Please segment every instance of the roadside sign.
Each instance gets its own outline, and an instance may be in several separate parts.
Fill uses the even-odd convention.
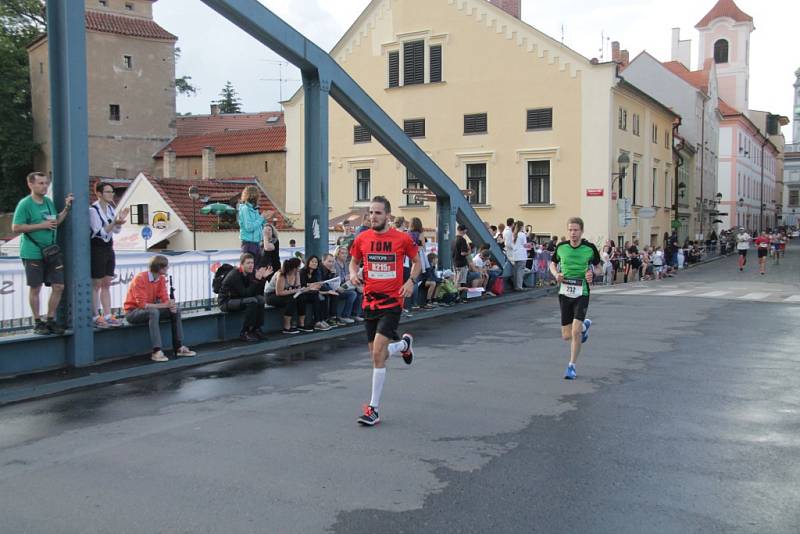
[[[146,241],[152,238],[152,228],[149,226],[144,226],[141,231],[141,237]]]
[[[621,227],[626,227],[632,219],[632,203],[630,198],[622,198],[617,200],[618,224]]]
[[[460,191],[465,195],[465,196],[470,197],[474,196],[474,190],[470,189],[464,189]]]
[[[428,195],[432,193],[427,189],[408,188],[404,188],[403,190],[402,188],[402,194],[409,195],[419,194],[424,195]]]
[[[655,207],[643,207],[638,210],[638,217],[641,219],[652,219],[656,217],[657,211]]]
[[[416,201],[436,201],[437,198],[436,195],[430,194],[415,194],[414,198],[415,198]]]
[[[589,197],[603,197],[604,195],[604,189],[600,188],[596,189],[591,188],[587,188],[586,191],[586,196]]]

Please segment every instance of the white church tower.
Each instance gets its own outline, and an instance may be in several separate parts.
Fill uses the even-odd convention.
[[[755,29],[752,17],[741,10],[733,0],[719,0],[703,19],[695,26],[699,33],[699,59],[698,68],[702,70],[707,61],[712,61],[716,64],[719,96],[738,110],[746,114],[749,109],[749,72],[750,36]]]

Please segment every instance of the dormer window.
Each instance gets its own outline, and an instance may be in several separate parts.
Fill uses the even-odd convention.
[[[724,39],[721,39],[714,43],[714,59],[715,63],[719,64],[724,63],[728,63],[729,59],[729,45],[728,41]]]
[[[129,11],[134,11],[134,4],[131,2],[126,2],[125,5],[125,9]]]

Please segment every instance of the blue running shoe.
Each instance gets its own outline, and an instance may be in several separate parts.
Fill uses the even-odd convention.
[[[572,380],[576,378],[576,370],[574,365],[572,364],[568,364],[565,374],[564,378],[568,380]]]
[[[592,321],[586,318],[583,322],[585,327],[583,332],[582,334],[582,338],[581,342],[584,343],[588,340],[589,336],[589,330],[592,324]]]

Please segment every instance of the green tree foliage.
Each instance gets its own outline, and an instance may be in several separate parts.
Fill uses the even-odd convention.
[[[241,101],[238,96],[230,81],[227,81],[225,86],[220,94],[220,99],[217,103],[219,106],[221,113],[241,113]]]
[[[191,82],[192,76],[183,76],[175,79],[175,88],[178,94],[188,96],[196,96],[197,89]],[[181,51],[180,47],[175,47],[174,53],[176,64],[181,55]]]
[[[25,175],[32,170],[33,157],[38,148],[33,141],[33,128],[28,61],[26,46],[44,31],[45,20],[43,0],[1,0],[0,5],[0,87],[0,212],[12,211],[20,197],[26,195]]]

